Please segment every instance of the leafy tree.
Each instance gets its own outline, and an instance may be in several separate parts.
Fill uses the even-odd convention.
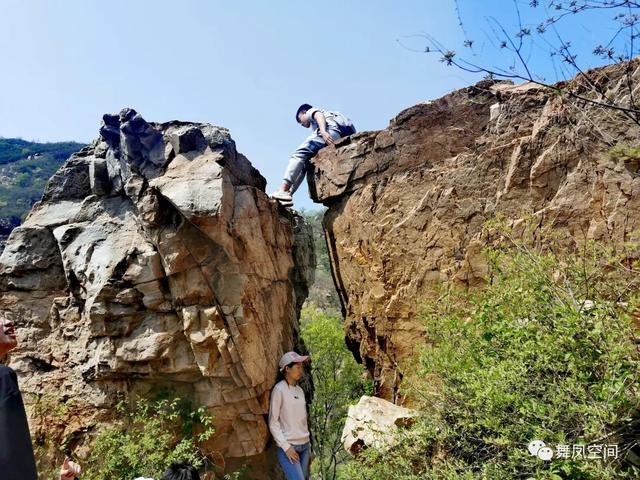
[[[302,310],[302,336],[311,354],[311,364],[314,387],[314,397],[310,409],[310,426],[313,436],[312,448],[315,459],[312,465],[313,477],[325,480],[340,478],[339,467],[351,458],[342,446],[341,437],[349,405],[357,402],[362,395],[371,394],[372,388],[371,382],[363,379],[364,371],[355,361],[351,353],[346,347],[344,340],[344,333],[340,317],[326,313],[310,305]]]
[[[301,212],[307,224],[311,226],[312,230],[316,260],[315,280],[310,290],[308,301],[325,310],[336,314],[340,311],[341,307],[340,301],[335,286],[332,275],[328,251],[322,222],[325,210],[313,210]]]

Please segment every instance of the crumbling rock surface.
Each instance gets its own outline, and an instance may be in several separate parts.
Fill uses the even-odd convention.
[[[236,149],[227,129],[206,124],[182,122],[150,123],[130,108],[117,115],[105,115],[98,140],[69,158],[47,184],[42,200],[34,206],[23,225],[13,229],[0,260],[0,312],[15,320],[20,346],[10,357],[29,407],[31,427],[36,437],[50,428],[32,410],[44,398],[56,402],[72,400],[74,416],[61,436],[68,439],[77,437],[110,419],[118,398],[132,399],[167,387],[213,413],[216,435],[205,447],[228,458],[244,458],[262,453],[269,434],[265,417],[280,354],[295,348],[304,350],[298,335],[298,315],[313,278],[314,256],[310,231],[299,216],[279,206],[264,193],[266,181]]]
[[[499,215],[504,216],[518,238],[525,234],[524,225],[533,222],[533,236],[542,229],[554,231],[569,250],[588,240],[622,243],[632,239],[640,226],[640,170],[637,157],[616,154],[612,147],[637,146],[639,125],[624,113],[561,95],[538,85],[485,81],[430,102],[421,103],[399,113],[385,130],[357,133],[318,153],[308,179],[312,198],[328,207],[323,222],[336,285],[343,305],[347,343],[357,359],[365,364],[374,378],[377,395],[392,401],[402,401],[397,395],[402,376],[412,370],[411,358],[417,345],[429,337],[417,315],[419,299],[429,296],[438,282],[454,281],[469,286],[482,285],[488,269],[481,250],[488,242],[482,226]],[[636,88],[640,79],[639,62],[614,65],[590,72],[593,82],[606,98],[629,106],[628,71]],[[594,99],[601,98],[578,76],[571,85],[573,92]]]
[[[413,422],[417,412],[394,404],[381,398],[368,396],[362,396],[356,405],[349,406],[348,412],[341,438],[345,450],[355,455],[363,448],[372,447],[379,450],[387,450],[395,446],[398,440],[397,434],[399,428],[410,426]]]

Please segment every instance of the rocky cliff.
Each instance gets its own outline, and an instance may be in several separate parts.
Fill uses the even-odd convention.
[[[69,158],[47,184],[42,200],[34,206],[23,225],[12,231],[0,260],[0,310],[16,322],[20,347],[9,359],[18,373],[29,411],[44,400],[73,405],[65,421],[56,426],[44,417],[31,414],[31,427],[36,439],[58,427],[57,437],[82,446],[85,433],[94,433],[101,422],[110,422],[117,399],[152,395],[155,390],[169,388],[210,409],[217,433],[206,447],[228,458],[249,457],[263,452],[268,438],[265,416],[280,354],[293,348],[304,349],[298,337],[298,314],[312,280],[315,259],[310,231],[299,216],[271,201],[264,191],[266,181],[237,150],[227,130],[207,124],[177,122],[149,123],[133,110],[125,109],[118,115],[105,115],[98,139]]]
[[[329,207],[323,221],[335,280],[343,306],[347,342],[357,359],[365,363],[375,380],[378,396],[397,401],[397,389],[404,373],[411,371],[410,359],[415,346],[428,336],[417,317],[417,300],[428,295],[439,281],[454,281],[469,285],[482,285],[487,267],[481,252],[488,239],[483,234],[484,223],[500,214],[515,228],[515,237],[525,234],[522,226],[533,221],[533,237],[544,228],[557,232],[569,250],[590,239],[622,243],[631,240],[640,226],[640,161],[637,149],[640,129],[633,115],[561,95],[537,85],[485,81],[430,102],[421,103],[399,113],[385,130],[357,133],[332,148],[323,149],[315,160],[309,184],[313,199]],[[589,72],[591,83],[578,76],[571,84],[557,86],[596,100],[595,89],[620,105],[629,105],[640,80],[639,62],[615,65]]]

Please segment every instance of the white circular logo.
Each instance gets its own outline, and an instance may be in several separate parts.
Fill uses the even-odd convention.
[[[541,448],[546,446],[544,442],[540,440],[532,440],[528,445],[528,450],[530,454],[535,456]]]
[[[551,460],[553,456],[553,450],[549,447],[541,440],[536,439],[529,442],[528,446],[528,450],[531,455],[536,456],[545,461]]]
[[[553,455],[553,450],[549,447],[544,446],[540,448],[537,453],[537,456],[541,459],[545,461],[548,461],[552,459]]]

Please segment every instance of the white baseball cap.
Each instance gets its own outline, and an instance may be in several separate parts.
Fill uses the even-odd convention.
[[[291,351],[284,354],[281,358],[279,362],[279,370],[283,370],[285,366],[289,365],[289,364],[294,362],[298,363],[307,361],[309,358],[309,356],[304,356],[300,355],[293,351]]]

